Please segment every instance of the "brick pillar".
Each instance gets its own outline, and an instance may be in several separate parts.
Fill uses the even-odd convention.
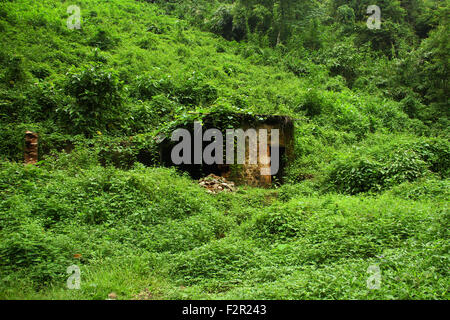
[[[264,187],[270,187],[272,183],[272,177],[270,174],[270,169],[271,167],[270,162],[271,156],[270,152],[271,150],[270,137],[270,133],[269,135],[269,139],[266,151],[268,153],[264,154],[261,154],[262,150],[260,150],[259,159],[265,162],[269,162],[266,164],[260,163],[260,172],[265,170],[265,173],[269,173],[266,175],[260,175],[260,185]]]
[[[36,164],[38,160],[38,134],[30,131],[27,131],[25,135],[25,147],[24,156],[25,164]]]

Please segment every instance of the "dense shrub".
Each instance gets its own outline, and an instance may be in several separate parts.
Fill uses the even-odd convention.
[[[392,188],[392,193],[396,196],[408,199],[418,200],[422,199],[435,199],[433,200],[441,199],[445,201],[450,198],[450,181],[446,180],[432,179],[420,179],[413,182],[406,182]]]
[[[0,267],[3,276],[9,276],[16,272],[22,272],[22,275],[36,281],[36,287],[40,287],[58,279],[62,281],[65,277],[67,267],[73,264],[73,256],[74,252],[67,237],[60,235],[56,235],[49,231],[45,231],[41,225],[35,221],[31,221],[27,219],[17,226],[4,228],[0,229],[0,254],[1,258]]]
[[[395,143],[390,146],[380,147],[373,151],[371,156],[355,155],[348,157],[341,157],[331,164],[326,175],[325,184],[331,185],[338,190],[346,193],[355,194],[360,192],[375,191],[405,182],[414,181],[430,172],[434,172],[444,177],[448,177],[449,145],[445,141],[438,139],[424,139],[413,143]]]
[[[172,101],[183,105],[187,105],[191,106],[196,105],[211,105],[218,97],[218,93],[216,88],[210,84],[206,83],[204,75],[201,73],[194,72],[186,75],[179,84],[174,83],[171,76],[167,76],[157,79],[149,73],[136,78],[134,86],[134,95],[141,99],[150,99],[156,96],[161,96],[155,100],[155,102],[162,101],[164,96]],[[159,111],[164,114],[168,114],[163,110]],[[169,104],[171,103],[167,100]]]
[[[431,171],[438,174],[444,178],[448,178],[450,173],[450,145],[447,140],[441,139],[430,139],[432,140],[419,141],[421,142],[406,145],[405,148],[415,150],[413,151],[419,155],[421,160],[425,161],[428,165]]]
[[[195,72],[190,74],[187,79],[183,82],[177,91],[176,95],[177,99],[181,104],[186,105],[203,105],[207,106],[213,103],[218,97],[218,93],[216,88],[205,82],[204,75],[200,73]]]
[[[235,283],[239,283],[240,279],[234,275],[245,272],[247,270],[258,265],[258,252],[251,242],[244,243],[240,243],[235,240],[222,239],[222,240],[213,241],[204,246],[195,249],[186,254],[178,255],[171,268],[171,272],[174,276],[178,277],[181,284],[188,285],[197,284],[203,282],[207,279],[210,281],[225,280],[229,279],[230,281],[225,289]]]
[[[77,69],[71,69],[67,74],[67,78],[65,84],[65,91],[74,98],[73,102],[62,110],[66,121],[73,126],[73,130],[89,133],[114,127],[114,122],[120,122],[120,116],[122,115],[123,99],[123,84],[114,70],[105,67],[101,65],[88,65]]]
[[[175,93],[176,89],[170,76],[167,76],[163,78],[157,79],[151,74],[147,73],[136,77],[135,82],[133,86],[134,90],[134,95],[141,99],[149,99],[157,95],[163,94],[170,97]]]
[[[272,207],[268,210],[265,210],[261,213],[255,216],[254,221],[252,224],[252,232],[256,238],[273,238],[281,240],[286,240],[296,236],[299,231],[299,223],[302,218],[302,212],[296,208],[289,207],[287,204],[283,206],[276,206]]]
[[[380,190],[384,185],[384,174],[383,166],[381,163],[368,159],[361,159],[358,157],[354,157],[336,161],[332,166],[332,168],[327,176],[327,183],[333,185],[338,190],[346,193],[355,194],[361,192],[366,192],[372,190]]]
[[[100,30],[89,40],[89,44],[92,46],[97,47],[102,50],[109,50],[115,47],[119,41],[120,40],[114,37],[106,30]]]
[[[409,181],[413,181],[422,176],[426,170],[427,166],[425,162],[421,160],[419,156],[415,152],[411,151],[401,151],[395,153],[386,160],[385,171],[385,183],[388,185],[394,185],[402,182]]]
[[[24,64],[24,60],[22,56],[15,55],[10,57],[6,63],[6,67],[4,70],[3,81],[13,87],[17,82],[19,84],[27,79],[27,73]]]
[[[318,90],[309,88],[308,90],[304,96],[302,104],[297,107],[300,110],[305,111],[306,116],[311,117],[313,117],[321,114],[323,107],[325,103],[324,99],[320,92]]]

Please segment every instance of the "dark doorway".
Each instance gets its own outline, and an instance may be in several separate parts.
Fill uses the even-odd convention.
[[[220,176],[223,172],[223,165],[214,164],[210,165],[204,164],[194,164],[194,147],[192,143],[191,148],[191,159],[190,164],[185,164],[175,165],[172,161],[171,157],[172,149],[175,145],[173,142],[165,142],[161,145],[160,152],[160,160],[162,165],[169,167],[175,167],[179,170],[188,173],[192,179],[199,179],[209,175],[210,174],[214,174]]]
[[[276,175],[272,175],[272,183],[275,185],[279,185],[283,183],[284,183],[285,169],[287,163],[286,148],[280,146],[279,149],[279,157],[280,157],[279,161],[280,161],[279,165],[279,169]]]

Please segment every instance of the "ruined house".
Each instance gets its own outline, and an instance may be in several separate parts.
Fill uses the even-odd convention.
[[[253,129],[260,133],[260,129],[266,129],[268,133],[267,148],[261,148],[260,141],[261,135],[256,136],[257,143],[255,144],[250,142],[250,137],[245,137],[245,162],[241,164],[237,164],[237,157],[234,157],[235,162],[230,164],[229,162],[207,164],[203,162],[199,164],[194,158],[199,153],[199,149],[194,146],[195,142],[190,144],[190,161],[178,164],[174,163],[172,156],[172,151],[178,142],[172,141],[171,137],[164,136],[159,142],[159,150],[160,162],[166,166],[174,166],[181,170],[189,173],[192,178],[199,179],[212,173],[216,175],[221,176],[238,184],[242,184],[254,186],[268,187],[275,183],[282,183],[286,166],[293,159],[294,153],[293,147],[294,127],[292,119],[286,116],[264,115],[232,114],[233,119],[232,126],[228,123],[224,124],[217,120],[217,114],[207,114],[202,119],[203,123],[202,128],[203,132],[213,128],[218,129],[225,135],[225,131],[231,127],[235,129],[241,129],[246,132],[249,129]],[[271,154],[274,147],[278,148],[279,167],[274,171],[270,172],[270,161],[275,156]],[[250,158],[252,151],[258,153],[258,158],[257,163],[251,163]],[[187,130],[194,136],[194,123],[183,127]],[[211,142],[200,141],[202,150]],[[278,137],[274,138],[273,129],[277,129]],[[223,140],[223,150],[227,150],[225,144]],[[251,150],[256,148],[259,150]]]

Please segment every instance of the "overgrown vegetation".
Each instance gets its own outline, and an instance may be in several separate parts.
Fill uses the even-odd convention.
[[[131,299],[148,287],[152,299],[449,299],[449,133],[448,78],[449,72],[448,1],[377,1],[382,13],[382,29],[368,29],[366,10],[371,1],[309,0],[253,0],[91,1],[0,1],[0,280],[0,299],[104,299],[114,290],[121,299]],[[207,113],[216,116],[218,128],[235,126],[235,113],[251,115],[288,115],[295,119],[295,159],[286,171],[285,184],[268,190],[241,186],[236,193],[207,194],[187,174],[159,166],[156,137],[178,126],[187,126]],[[25,130],[39,132],[39,162],[37,166],[22,165]],[[81,290],[66,289],[67,267],[74,264],[81,267]],[[81,30],[67,29],[67,6],[75,4],[81,7]],[[383,275],[380,290],[368,290],[366,283],[370,265],[378,265]]]

